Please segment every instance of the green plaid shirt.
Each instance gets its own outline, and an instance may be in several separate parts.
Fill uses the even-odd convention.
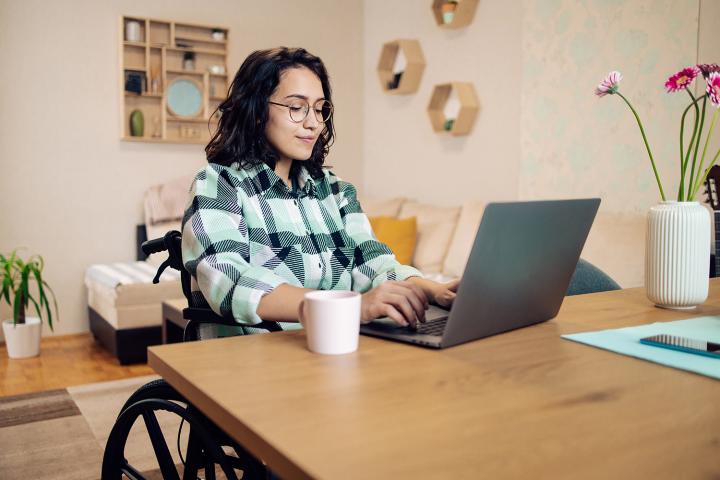
[[[326,170],[322,179],[313,179],[303,167],[298,179],[298,189],[294,192],[264,163],[245,170],[236,164],[231,167],[210,164],[196,175],[191,190],[191,200],[183,218],[182,237],[183,262],[193,278],[192,286],[194,303],[208,305],[218,314],[235,318],[240,324],[251,325],[261,321],[256,311],[261,298],[282,283],[313,289],[367,291],[387,280],[401,280],[422,274],[415,269],[398,263],[389,248],[376,239],[356,197],[355,187]]]

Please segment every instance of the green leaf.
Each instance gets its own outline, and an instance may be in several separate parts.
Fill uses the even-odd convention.
[[[11,254],[9,262],[11,265],[15,263],[16,253],[17,253],[17,249],[16,249],[12,251]]]
[[[4,275],[3,280],[2,289],[0,292],[0,298],[5,298],[8,305],[12,305],[10,297],[10,293],[12,293],[12,281],[10,277]]]
[[[35,310],[40,318],[42,319],[42,316],[40,306],[36,300],[31,296],[28,297],[28,298],[30,302],[32,302],[35,308]]]
[[[41,302],[45,296],[43,286],[43,281],[41,271],[37,269],[33,269],[32,272],[35,279],[38,287],[38,290],[40,297]]]
[[[44,280],[44,286],[50,293],[52,297],[55,314],[59,322],[59,312],[55,294],[51,287]],[[51,329],[52,330],[53,329],[52,322],[52,316],[50,313],[49,306],[48,309],[48,322]]]

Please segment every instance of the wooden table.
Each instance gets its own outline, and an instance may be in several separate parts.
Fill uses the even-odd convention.
[[[358,353],[335,357],[312,354],[305,347],[305,333],[298,331],[150,347],[148,364],[218,424],[285,478],[559,478],[718,478],[720,474],[720,381],[561,339],[559,334],[642,324],[705,315],[720,315],[720,279],[711,281],[710,299],[693,313],[672,311],[652,307],[641,288],[567,298],[556,320],[440,351],[436,351],[362,336]]]

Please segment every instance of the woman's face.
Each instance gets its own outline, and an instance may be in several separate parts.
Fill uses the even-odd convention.
[[[290,106],[296,109],[306,101],[310,106],[307,116],[300,123],[295,123],[291,118],[289,108],[271,103],[268,106],[269,111],[265,134],[270,144],[279,154],[279,161],[296,160],[306,160],[310,158],[315,144],[324,126],[317,119],[312,106],[320,100],[324,99],[324,95],[321,82],[317,75],[305,67],[287,69],[281,73],[280,81],[274,92],[270,96],[269,101]],[[295,110],[291,113],[297,118],[302,117],[302,111]]]

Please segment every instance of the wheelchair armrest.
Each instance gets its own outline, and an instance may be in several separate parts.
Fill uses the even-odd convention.
[[[190,307],[183,309],[183,318],[199,324],[216,324],[233,327],[243,326],[233,319],[221,317],[211,310],[207,308],[199,308]],[[248,327],[265,329],[269,331],[283,331],[276,322],[262,321],[259,324],[247,325]]]

